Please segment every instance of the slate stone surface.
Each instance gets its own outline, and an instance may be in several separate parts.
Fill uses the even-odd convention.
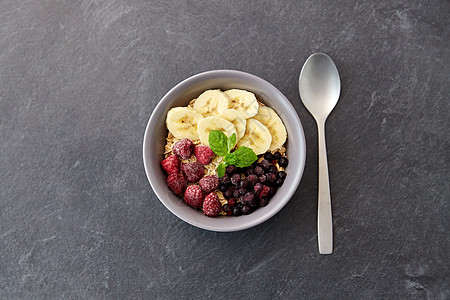
[[[446,299],[450,299],[449,177],[450,1],[407,1],[143,1],[90,1],[2,0],[0,4],[0,299],[9,299]],[[142,162],[142,137],[149,117],[160,98],[175,84],[198,72],[221,68],[236,69],[256,74],[278,87],[293,104],[303,124],[307,141],[307,164],[301,184],[289,204],[273,218],[254,228],[236,233],[214,233],[195,228],[176,218],[159,202],[146,179]],[[297,82],[303,62],[312,52],[326,52],[333,58],[341,74],[342,95],[327,123],[327,141],[334,220],[335,250],[332,256],[319,256],[317,248],[316,222],[317,196],[317,137],[315,123],[299,100]]]

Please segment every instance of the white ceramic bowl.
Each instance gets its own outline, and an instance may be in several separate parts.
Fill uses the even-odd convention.
[[[273,216],[284,207],[297,189],[304,170],[306,155],[306,147],[303,129],[297,113],[287,98],[276,88],[268,82],[252,74],[233,70],[214,70],[195,75],[186,79],[175,86],[163,97],[155,108],[148,122],[143,141],[143,158],[145,170],[149,181],[155,193],[163,204],[175,215],[186,222],[197,227],[213,231],[228,232],[246,229],[262,223]],[[218,89],[225,90],[234,88],[252,91],[259,100],[275,110],[284,122],[288,135],[286,146],[286,154],[289,160],[289,164],[286,169],[287,175],[285,181],[266,207],[258,208],[250,214],[237,217],[231,216],[221,216],[214,218],[207,217],[200,211],[187,206],[182,199],[171,192],[166,185],[166,175],[160,166],[160,161],[164,158],[163,154],[167,130],[165,124],[166,113],[173,107],[185,106],[204,91],[210,89]]]

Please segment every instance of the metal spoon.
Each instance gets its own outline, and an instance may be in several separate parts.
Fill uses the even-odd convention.
[[[299,77],[299,92],[303,103],[316,121],[318,129],[319,155],[318,214],[318,245],[320,254],[331,254],[333,250],[333,239],[332,216],[328,169],[325,136],[325,121],[337,103],[340,93],[340,80],[338,71],[334,63],[330,57],[323,53],[317,53],[310,56],[304,64]]]

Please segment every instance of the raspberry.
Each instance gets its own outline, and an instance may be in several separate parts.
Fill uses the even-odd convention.
[[[267,178],[267,176],[265,175],[261,175],[259,178],[259,182],[262,183],[266,182]]]
[[[199,180],[199,184],[202,190],[207,194],[219,188],[219,179],[217,175],[208,175]]]
[[[195,146],[192,141],[186,138],[175,143],[172,149],[172,152],[180,157],[180,158],[185,159],[189,159],[193,151]]]
[[[180,162],[176,155],[171,155],[161,161],[161,165],[163,169],[168,173],[166,174],[178,173],[179,171],[180,166]]]
[[[269,193],[270,189],[268,186],[264,185],[263,184],[262,189],[259,193],[259,195],[258,193],[259,198],[267,197]]]
[[[220,212],[222,207],[217,195],[218,194],[216,194],[212,192],[206,196],[203,202],[203,213],[208,216],[211,217],[216,217]]]
[[[201,189],[198,185],[191,185],[186,188],[186,190],[184,194],[184,202],[191,207],[199,209],[202,208],[204,198],[203,193]]]
[[[204,167],[198,162],[194,162],[190,163],[185,163],[181,164],[181,170],[185,176],[187,182],[190,183],[194,183],[199,181],[204,175]]]
[[[263,188],[263,185],[260,183],[256,183],[254,187],[254,192],[255,194],[259,194],[259,192],[261,192]]]
[[[208,146],[202,145],[198,145],[200,146],[195,147],[194,153],[197,159],[201,164],[205,165],[210,164],[212,159],[215,154]]]
[[[171,191],[175,193],[176,194],[182,195],[186,187],[186,181],[183,175],[176,173],[171,173],[167,178],[167,184]]]

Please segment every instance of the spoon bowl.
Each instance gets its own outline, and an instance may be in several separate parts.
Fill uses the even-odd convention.
[[[334,63],[329,56],[323,53],[318,53],[311,55],[306,61],[299,76],[299,92],[304,105],[315,118],[327,118],[337,103],[339,98],[341,85],[338,71]]]

